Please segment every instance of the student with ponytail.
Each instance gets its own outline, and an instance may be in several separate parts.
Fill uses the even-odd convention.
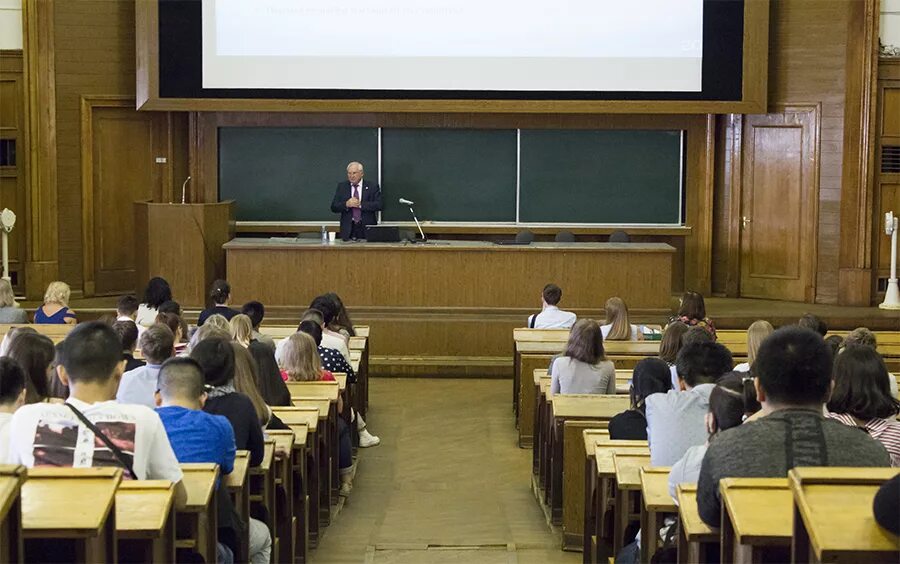
[[[229,307],[231,296],[231,289],[230,284],[225,280],[219,279],[214,281],[209,294],[210,299],[213,305],[201,312],[198,318],[198,327],[203,325],[210,316],[217,314],[222,315],[226,320],[230,320],[241,312]]]

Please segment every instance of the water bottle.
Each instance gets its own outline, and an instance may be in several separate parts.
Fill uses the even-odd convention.
[[[321,240],[322,244],[328,244],[329,242],[329,236],[328,232],[327,227],[323,225],[321,229]]]

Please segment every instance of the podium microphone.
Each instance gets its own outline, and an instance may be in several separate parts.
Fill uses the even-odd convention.
[[[192,177],[189,175],[184,182],[182,186],[182,196],[181,203],[184,204],[186,203],[186,187],[188,183],[191,179]]]
[[[404,198],[400,198],[398,203],[408,206],[419,231],[423,242],[427,241],[423,231],[419,222],[413,209],[414,202],[410,200]]]

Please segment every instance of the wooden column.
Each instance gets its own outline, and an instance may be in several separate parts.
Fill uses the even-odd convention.
[[[25,288],[28,299],[40,299],[47,284],[58,277],[58,213],[57,190],[56,115],[54,45],[54,5],[52,1],[36,0],[25,0],[23,7],[24,46],[23,53],[25,64],[26,100],[25,113],[27,117],[24,152],[27,156],[26,181],[27,201],[25,213],[20,215],[20,224],[27,232],[27,245],[25,268]]]
[[[874,203],[875,128],[879,31],[879,12],[877,0],[850,2],[844,123],[843,160],[840,211],[840,237],[838,302],[844,305],[867,306],[871,304],[873,287],[872,246]],[[880,225],[880,218],[875,218],[876,224]]]

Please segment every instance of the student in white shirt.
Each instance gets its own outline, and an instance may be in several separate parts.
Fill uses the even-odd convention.
[[[160,277],[154,277],[149,281],[144,293],[143,300],[139,305],[136,315],[135,321],[138,326],[149,327],[155,323],[158,312],[158,308],[165,302],[172,300],[172,294],[171,289],[167,281]]]
[[[643,340],[642,327],[630,324],[628,310],[624,300],[618,297],[610,297],[605,304],[606,318],[607,324],[600,326],[604,340],[623,341],[630,340],[634,341]]]
[[[311,308],[305,311],[301,318],[301,322],[311,320],[317,323],[322,329],[322,337],[320,345],[325,348],[337,350],[344,358],[348,364],[352,364],[348,343],[342,335],[325,330],[325,318],[323,314],[320,310]],[[283,353],[283,349],[286,339],[282,339],[276,346],[275,358],[280,367],[282,365]]]
[[[7,357],[0,357],[0,463],[6,463],[9,449],[9,424],[16,410],[24,404],[26,395],[26,376],[24,371],[14,359]]]
[[[545,329],[561,328],[570,329],[574,325],[577,317],[574,313],[561,310],[557,307],[562,297],[562,290],[556,284],[547,284],[542,291],[542,312],[528,316],[528,328]]]
[[[60,378],[71,390],[66,404],[37,403],[18,408],[10,423],[8,461],[12,464],[21,464],[29,468],[37,466],[80,467],[113,466],[123,468],[129,464],[135,473],[132,477],[126,470],[126,478],[171,480],[175,485],[176,506],[183,506],[186,497],[181,471],[159,416],[150,408],[138,405],[122,405],[114,400],[124,364],[121,355],[121,343],[112,328],[100,321],[78,324],[66,338],[66,353],[59,371]],[[96,439],[92,426],[107,437],[122,452],[122,459]],[[84,424],[72,408],[81,413],[92,425]]]
[[[734,367],[734,371],[739,372],[748,372],[764,339],[774,332],[773,326],[767,320],[757,320],[750,325],[747,331],[747,362],[741,363]]]

